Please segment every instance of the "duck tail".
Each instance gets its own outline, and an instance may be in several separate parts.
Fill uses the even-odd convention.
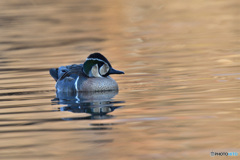
[[[49,71],[50,75],[54,78],[55,81],[57,81],[59,77],[58,76],[58,68],[51,68]]]

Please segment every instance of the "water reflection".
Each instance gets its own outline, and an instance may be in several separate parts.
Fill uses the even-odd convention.
[[[123,107],[115,104],[124,103],[124,101],[113,101],[112,97],[115,97],[118,93],[118,91],[103,91],[101,92],[80,92],[72,93],[56,92],[56,98],[52,100],[53,104],[62,104],[67,106],[60,107],[58,111],[69,111],[75,113],[87,113],[92,115],[90,116],[82,118],[84,119],[106,119],[114,117],[111,115],[106,115],[111,112],[112,112],[116,109]],[[76,119],[68,118],[64,118],[64,120],[74,120]]]

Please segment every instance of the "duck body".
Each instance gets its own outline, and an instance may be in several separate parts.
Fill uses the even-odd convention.
[[[84,64],[78,64],[80,65],[75,64],[66,66],[62,66],[58,68],[54,68],[50,69],[50,75],[56,80],[56,84],[55,87],[58,93],[59,92],[70,92],[68,93],[83,91],[83,92],[100,91],[117,91],[118,89],[118,85],[116,81],[109,76],[109,74],[123,74],[124,72],[113,69],[108,61],[106,61],[104,56],[99,53],[95,53],[90,55],[87,59]]]

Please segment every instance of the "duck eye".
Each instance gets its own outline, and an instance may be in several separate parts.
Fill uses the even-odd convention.
[[[99,71],[100,75],[106,75],[109,71],[109,65],[105,63],[100,67]]]

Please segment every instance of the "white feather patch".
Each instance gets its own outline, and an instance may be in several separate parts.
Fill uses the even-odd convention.
[[[106,62],[100,59],[96,58],[87,58],[86,61],[89,60],[96,60],[101,62],[106,63]]]
[[[104,63],[100,68],[99,73],[100,71],[100,75],[104,75],[108,72],[110,67],[109,66],[108,64]]]
[[[98,65],[99,64],[95,64],[92,68],[90,73],[89,76],[90,77],[94,78],[99,77],[103,77],[99,74]]]
[[[77,92],[78,90],[78,84],[79,76],[78,76],[75,82],[75,88]]]

